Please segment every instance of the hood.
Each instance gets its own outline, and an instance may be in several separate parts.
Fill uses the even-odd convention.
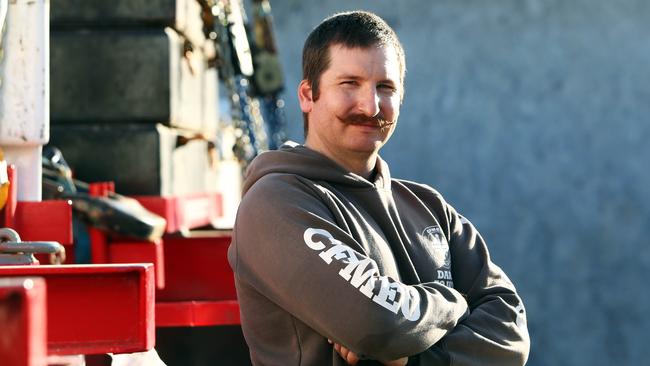
[[[377,173],[373,182],[348,171],[334,161],[322,154],[297,143],[289,141],[282,145],[279,150],[269,151],[262,153],[253,160],[246,172],[243,187],[243,195],[260,179],[266,175],[274,173],[290,174],[297,175],[315,181],[322,181],[339,186],[346,186],[352,188],[366,188],[370,189],[383,188],[390,189],[390,174],[387,164],[378,156],[376,165]]]

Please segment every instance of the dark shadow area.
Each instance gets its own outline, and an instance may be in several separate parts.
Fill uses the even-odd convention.
[[[156,332],[156,349],[163,361],[169,366],[242,366],[251,365],[248,348],[246,344],[240,326],[220,326],[216,327],[158,328]]]

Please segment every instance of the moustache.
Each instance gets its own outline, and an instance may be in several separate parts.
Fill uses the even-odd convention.
[[[370,117],[366,115],[360,114],[352,114],[340,119],[344,123],[350,125],[373,125],[383,129],[390,126],[396,122],[386,120],[382,114]]]

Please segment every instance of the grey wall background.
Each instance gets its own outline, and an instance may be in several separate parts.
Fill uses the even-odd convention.
[[[395,28],[407,52],[407,92],[396,134],[383,151],[395,176],[429,183],[441,191],[447,200],[474,222],[490,245],[492,256],[512,277],[527,305],[533,347],[528,365],[643,365],[650,357],[647,336],[650,325],[649,309],[650,247],[647,234],[650,224],[650,175],[647,162],[650,154],[650,2],[643,0],[435,0],[327,1],[271,0],[288,89],[286,96],[291,138],[302,142],[302,120],[294,90],[300,79],[300,52],[306,35],[323,17],[341,10],[366,9],[380,14]]]

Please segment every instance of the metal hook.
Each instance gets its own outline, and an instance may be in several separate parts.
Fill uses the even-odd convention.
[[[36,253],[45,254],[50,254],[50,264],[62,264],[65,260],[65,248],[57,242],[53,241],[21,241],[18,233],[14,230],[10,228],[0,228],[0,253],[13,254],[27,254],[32,255]]]

